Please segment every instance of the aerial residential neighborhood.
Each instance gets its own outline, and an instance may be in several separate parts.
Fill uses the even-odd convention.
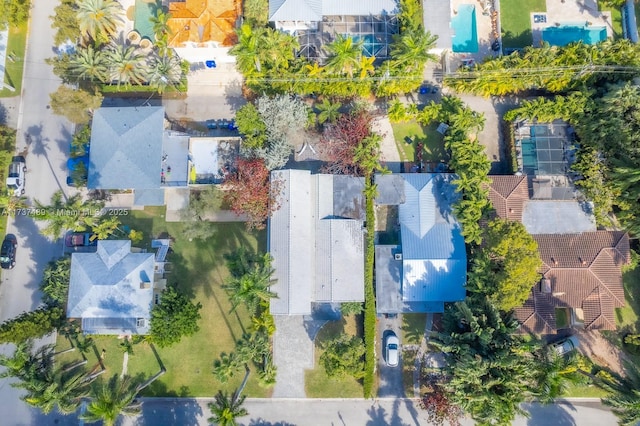
[[[0,183],[0,408],[2,425],[94,424],[116,425],[577,425],[640,424],[640,135],[640,46],[638,42],[639,3],[631,0],[172,0],[3,0],[0,5]]]

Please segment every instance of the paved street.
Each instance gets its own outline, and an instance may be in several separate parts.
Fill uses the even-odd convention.
[[[24,76],[21,102],[17,112],[15,99],[1,103],[8,105],[7,118],[9,123],[17,125],[17,151],[25,155],[28,169],[25,178],[26,197],[48,203],[53,192],[60,189],[66,192],[66,162],[70,138],[73,130],[71,124],[64,119],[54,115],[48,107],[50,93],[56,90],[60,81],[45,62],[46,58],[53,56],[52,44],[53,32],[49,16],[53,15],[57,1],[36,1],[32,10],[26,57],[27,66]],[[0,321],[13,317],[23,312],[36,308],[41,302],[37,289],[46,263],[61,253],[61,246],[40,236],[37,225],[28,216],[19,216],[9,220],[7,231],[16,235],[19,243],[15,268],[10,271],[2,271],[2,283],[0,287]],[[19,401],[19,392],[10,387],[8,380],[0,380],[0,425],[52,424],[60,415],[48,416],[46,422],[41,414]],[[12,347],[2,346],[0,352],[12,352]],[[27,146],[25,135],[30,135],[31,143]]]
[[[247,399],[244,405],[250,414],[240,420],[238,424],[246,426],[365,426],[425,426],[429,425],[424,411],[419,408],[414,400],[402,399],[356,400],[322,399],[304,400],[298,399]],[[513,426],[593,426],[616,425],[616,418],[598,403],[582,402],[573,402],[548,406],[542,406],[538,404],[525,404],[524,408],[531,414],[531,418],[518,417]],[[207,407],[208,399],[144,400],[143,413],[138,419],[128,419],[122,424],[126,426],[169,425],[206,425],[210,412]],[[466,418],[461,424],[470,426],[475,423]]]

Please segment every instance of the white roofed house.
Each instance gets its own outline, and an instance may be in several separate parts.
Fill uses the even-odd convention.
[[[321,303],[360,302],[364,301],[364,241],[363,224],[364,208],[362,194],[364,182],[361,178],[321,174],[311,175],[309,171],[299,170],[282,170],[272,172],[271,179],[279,190],[278,201],[280,208],[271,215],[268,228],[268,250],[273,258],[274,276],[275,282],[271,289],[278,297],[271,299],[270,310],[273,315],[308,315],[312,313],[314,304]]]
[[[80,319],[83,333],[115,335],[124,334],[147,334],[149,330],[150,312],[152,307],[153,297],[155,257],[153,253],[131,253],[131,240],[99,240],[96,252],[90,253],[72,253],[69,292],[67,307],[67,317]]]

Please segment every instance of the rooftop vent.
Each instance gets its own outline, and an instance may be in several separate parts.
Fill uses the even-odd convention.
[[[395,253],[394,255],[394,259],[397,261],[401,261],[403,258],[402,253]]]
[[[543,278],[540,282],[540,289],[541,293],[544,293],[549,294],[552,292],[551,285],[551,280],[546,278]]]

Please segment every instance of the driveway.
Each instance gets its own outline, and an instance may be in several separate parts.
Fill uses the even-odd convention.
[[[402,323],[401,314],[393,318],[388,318],[380,317],[378,321],[378,338],[376,343],[377,359],[377,365],[379,373],[378,397],[382,398],[389,397],[404,398],[405,394],[403,383],[403,371],[402,346],[403,342],[402,337]],[[395,367],[388,366],[385,358],[384,343],[386,339],[391,333],[395,333],[400,342],[400,346],[399,351],[400,355],[399,364]]]
[[[277,368],[276,384],[273,393],[273,398],[302,398],[306,397],[305,388],[305,370],[313,368],[314,358],[314,344],[305,326],[304,316],[296,315],[289,316],[281,315],[274,316],[276,328],[274,336],[274,362]]]

